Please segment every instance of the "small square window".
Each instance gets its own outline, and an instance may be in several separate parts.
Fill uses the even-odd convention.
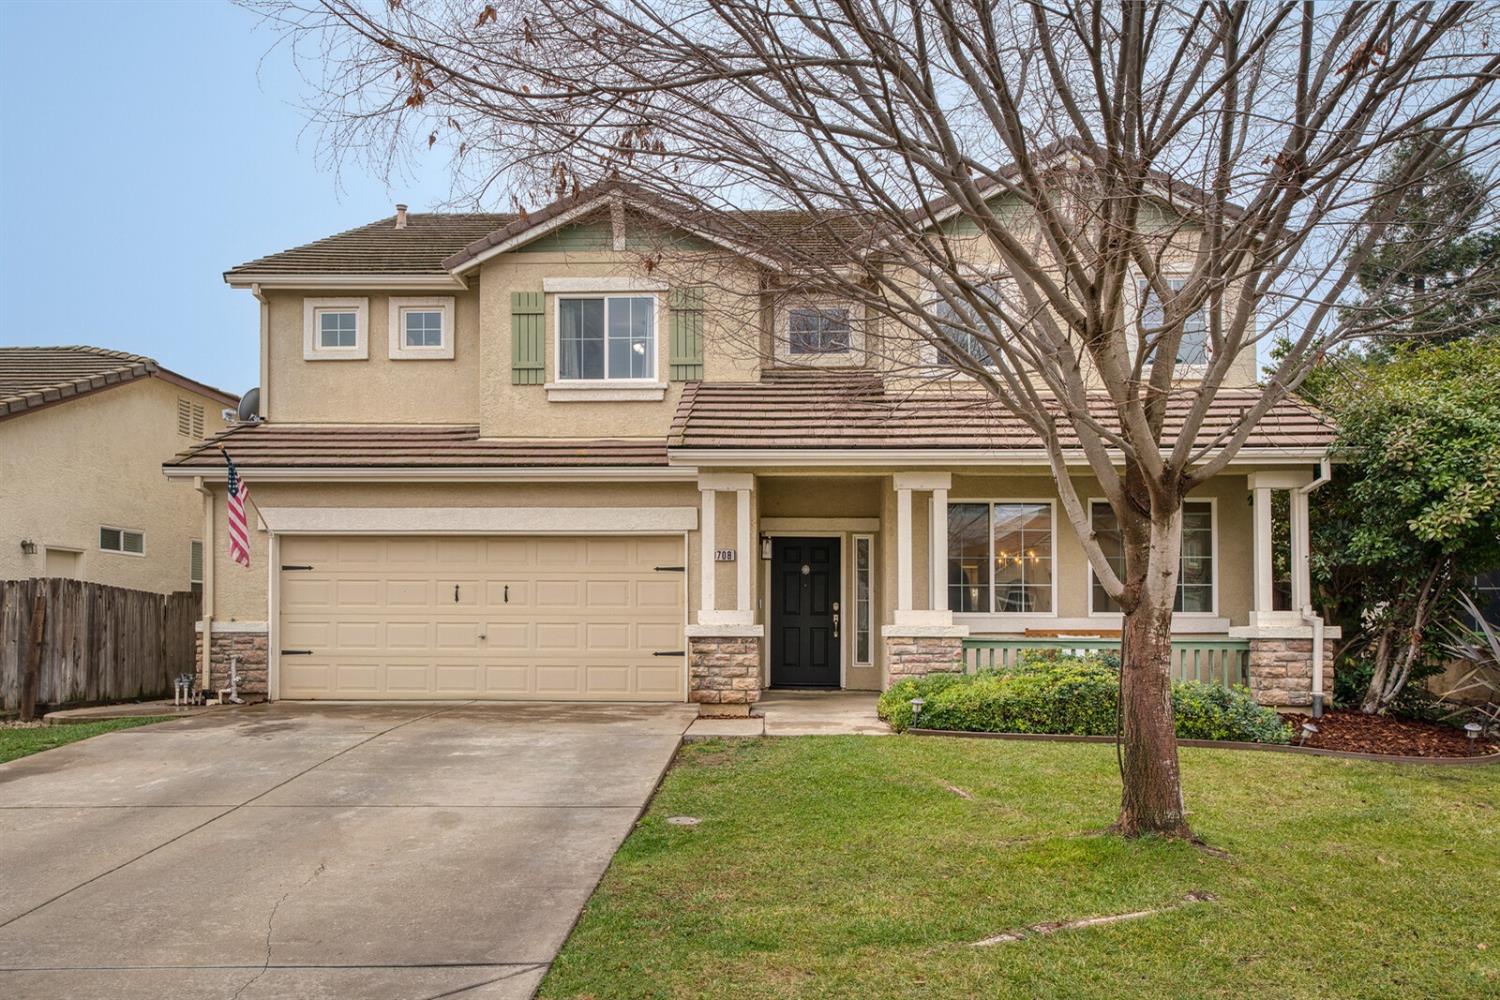
[[[438,347],[442,345],[443,332],[442,327],[442,313],[435,311],[421,311],[414,310],[404,312],[405,346],[415,348]]]
[[[304,359],[309,360],[363,360],[368,357],[367,336],[368,300],[363,298],[313,299],[303,299],[304,314]]]
[[[100,548],[109,551],[123,551],[121,538],[122,532],[118,529],[100,528]]]
[[[454,299],[450,297],[391,297],[388,301],[389,357],[393,359],[426,360],[454,358]]]
[[[357,346],[357,315],[353,310],[325,310],[318,313],[319,325],[319,346],[326,349],[353,348]]]

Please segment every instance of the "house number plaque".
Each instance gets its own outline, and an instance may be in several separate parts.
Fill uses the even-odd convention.
[[[714,556],[716,562],[735,562],[737,549],[716,549]]]

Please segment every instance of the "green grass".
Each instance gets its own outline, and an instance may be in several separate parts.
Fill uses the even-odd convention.
[[[14,728],[0,729],[0,763],[6,762],[106,733],[171,720],[171,716],[156,716],[54,725],[35,728]]]
[[[1500,996],[1500,768],[1391,765],[1279,754],[1183,749],[1182,760],[1193,829],[1227,858],[1180,842],[1128,841],[1099,834],[1114,818],[1119,790],[1113,747],[931,738],[807,737],[687,745],[643,820],[621,849],[540,990],[546,998],[689,997],[1123,997],[1415,998]],[[1217,899],[1125,923],[1068,931],[977,949],[969,943],[1030,924],[1170,906],[1195,889]],[[697,827],[668,825],[674,814],[700,817]]]

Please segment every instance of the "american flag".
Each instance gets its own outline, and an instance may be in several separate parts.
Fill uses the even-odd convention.
[[[227,518],[229,541],[229,553],[234,561],[248,568],[251,562],[248,544],[248,533],[245,506],[249,493],[248,485],[241,477],[226,449],[224,455],[227,465]]]

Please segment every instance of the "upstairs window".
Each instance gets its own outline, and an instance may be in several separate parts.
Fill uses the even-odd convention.
[[[451,359],[454,355],[453,297],[391,297],[389,301],[388,317],[389,337],[389,356],[393,359]]]
[[[368,357],[367,332],[368,299],[363,298],[304,299],[304,359],[309,360],[362,360]]]
[[[792,355],[827,354],[847,354],[850,349],[851,318],[849,309],[845,307],[795,307],[788,310],[788,338],[789,350]]]
[[[319,349],[328,349],[355,348],[357,344],[357,314],[351,310],[323,310],[318,314],[319,326]]]
[[[1180,366],[1201,366],[1207,364],[1209,353],[1207,326],[1203,309],[1199,308],[1184,319],[1181,338],[1178,345],[1176,364]],[[1142,335],[1153,339],[1159,337],[1165,321],[1164,309],[1147,282],[1143,280],[1137,283],[1138,300],[1141,304],[1140,318]],[[1165,282],[1172,292],[1176,293],[1186,286],[1186,278],[1170,278]]]
[[[655,380],[657,372],[656,351],[656,300],[654,296],[602,296],[598,297],[559,297],[557,305],[558,381],[606,381]]]
[[[177,403],[177,434],[195,439],[203,439],[205,424],[205,409],[203,405],[184,399],[178,398]]]
[[[994,367],[994,361],[986,341],[1004,330],[1004,321],[999,314],[981,318],[966,302],[957,310],[946,298],[938,297],[932,302],[931,309],[938,322],[941,332],[973,363],[986,367]],[[1008,278],[995,278],[984,282],[979,290],[984,300],[984,307],[1013,315],[1016,302],[1015,282]],[[964,358],[938,348],[936,352],[937,364],[948,367],[957,367],[964,362]]]
[[[1188,500],[1183,503],[1182,536],[1174,613],[1211,614],[1216,613],[1214,557],[1216,552],[1213,502]],[[1125,573],[1122,538],[1113,510],[1107,502],[1096,501],[1091,504],[1091,525],[1108,562],[1122,580]],[[1108,596],[1092,569],[1090,569],[1091,597],[1090,613],[1120,613],[1119,605]]]

